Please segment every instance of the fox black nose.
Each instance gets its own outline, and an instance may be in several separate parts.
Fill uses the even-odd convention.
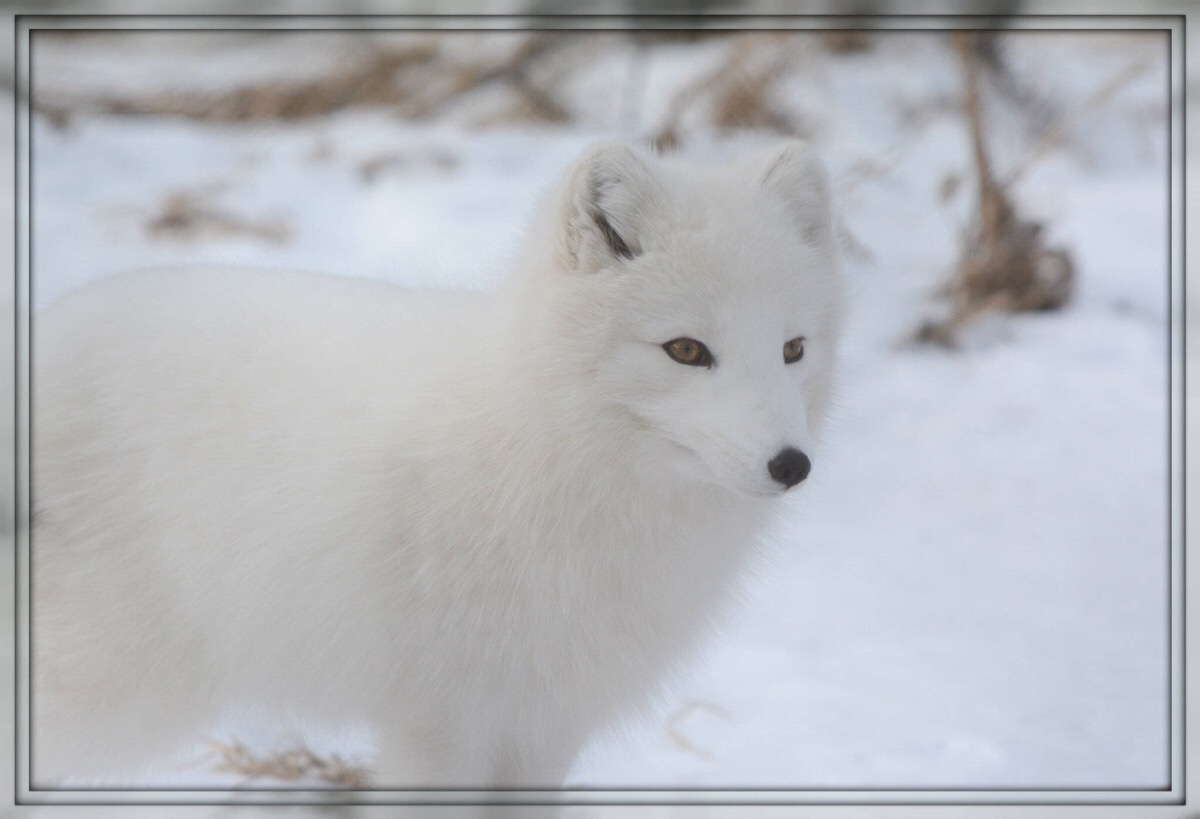
[[[788,446],[780,452],[768,463],[768,471],[773,479],[789,488],[803,481],[809,474],[811,467],[810,459],[802,452]]]

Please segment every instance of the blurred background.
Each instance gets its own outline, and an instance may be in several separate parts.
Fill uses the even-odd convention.
[[[794,135],[812,140],[830,168],[851,306],[837,416],[808,490],[775,534],[739,608],[697,663],[684,670],[651,718],[597,739],[573,770],[569,787],[887,788],[1158,788],[1168,783],[1168,662],[1168,36],[1163,32],[994,30],[967,36],[946,31],[383,31],[365,24],[362,31],[197,31],[35,32],[32,41],[32,275],[35,310],[85,282],[137,267],[210,263],[287,267],[450,287],[486,287],[501,278],[534,205],[587,145],[616,138],[721,159]],[[370,758],[370,731],[272,725],[249,716],[232,720],[213,733],[223,746],[191,749],[164,766],[163,780],[235,785],[316,779],[351,785],[355,761]],[[313,760],[282,753],[303,745]]]

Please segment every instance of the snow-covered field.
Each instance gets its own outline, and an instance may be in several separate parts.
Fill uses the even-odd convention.
[[[917,324],[956,259],[971,194],[969,178],[948,198],[949,178],[970,172],[966,128],[951,106],[960,87],[952,52],[932,34],[882,34],[865,54],[803,51],[806,71],[785,90],[831,167],[848,241],[845,266],[853,297],[838,417],[807,490],[769,545],[739,609],[697,665],[684,671],[652,719],[598,739],[579,761],[567,784],[578,787],[885,788],[1153,788],[1168,781],[1168,358],[1166,42],[1156,35],[1025,34],[1011,45],[1012,60],[1067,117],[1064,140],[1040,156],[1015,187],[1017,202],[1075,255],[1081,287],[1063,312],[983,320],[954,352],[896,344]],[[652,50],[637,116],[600,92],[629,73],[619,47],[603,53],[577,83],[585,114],[571,126],[472,128],[456,113],[420,125],[377,110],[350,111],[296,124],[214,125],[182,120],[83,115],[61,128],[39,116],[33,130],[33,284],[36,307],[87,281],[136,267],[207,262],[281,266],[450,286],[486,286],[502,274],[533,203],[585,146],[603,139],[638,139],[653,128],[670,88],[711,64],[722,45],[707,41]],[[103,42],[66,40],[35,49],[35,93],[214,82],[209,51],[179,47],[102,52]],[[778,137],[696,130],[683,148],[716,157],[730,156]],[[1000,170],[1019,163],[1029,136],[1001,108],[991,124]],[[1094,108],[1071,113],[1109,79],[1140,63],[1146,69]],[[239,778],[197,770],[164,774],[164,782],[238,783]],[[354,733],[333,736],[324,749],[366,754],[367,743]],[[279,741],[265,726],[227,725],[264,749]],[[242,56],[237,72],[274,71],[269,53]],[[197,217],[185,226],[166,217],[184,200]],[[319,44],[311,44],[309,71],[323,64]]]

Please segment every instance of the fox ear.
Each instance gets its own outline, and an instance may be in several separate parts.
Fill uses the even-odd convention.
[[[831,203],[827,176],[823,167],[808,144],[799,140],[792,140],[771,152],[763,166],[760,179],[764,188],[775,191],[784,201],[800,227],[804,239],[811,244],[833,243]]]
[[[629,147],[617,144],[596,146],[587,151],[572,170],[567,186],[564,231],[565,249],[571,269],[581,272],[594,272],[616,260],[634,259],[643,252],[642,228],[655,196],[656,185],[649,171]]]

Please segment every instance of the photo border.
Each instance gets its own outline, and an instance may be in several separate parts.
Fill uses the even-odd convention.
[[[15,586],[15,804],[72,806],[279,805],[451,806],[489,804],[529,807],[560,805],[650,806],[693,805],[773,807],[888,806],[928,807],[1117,806],[1186,806],[1185,619],[1185,424],[1186,328],[1184,151],[1185,147],[1185,16],[1180,14],[858,15],[713,14],[709,15],[394,15],[165,15],[34,14],[15,17],[15,186],[16,202],[14,330],[16,391],[14,556]],[[862,20],[871,19],[871,29],[915,31],[1002,28],[1010,30],[1165,30],[1170,33],[1169,220],[1171,306],[1167,316],[1170,342],[1170,619],[1170,787],[1166,789],[792,789],[695,789],[648,788],[480,791],[462,790],[356,791],[267,788],[209,789],[32,789],[28,787],[28,737],[29,458],[30,196],[30,36],[37,30],[181,30],[237,30],[361,30],[365,22],[374,30],[644,30],[648,28],[720,30],[805,30],[864,28]]]

